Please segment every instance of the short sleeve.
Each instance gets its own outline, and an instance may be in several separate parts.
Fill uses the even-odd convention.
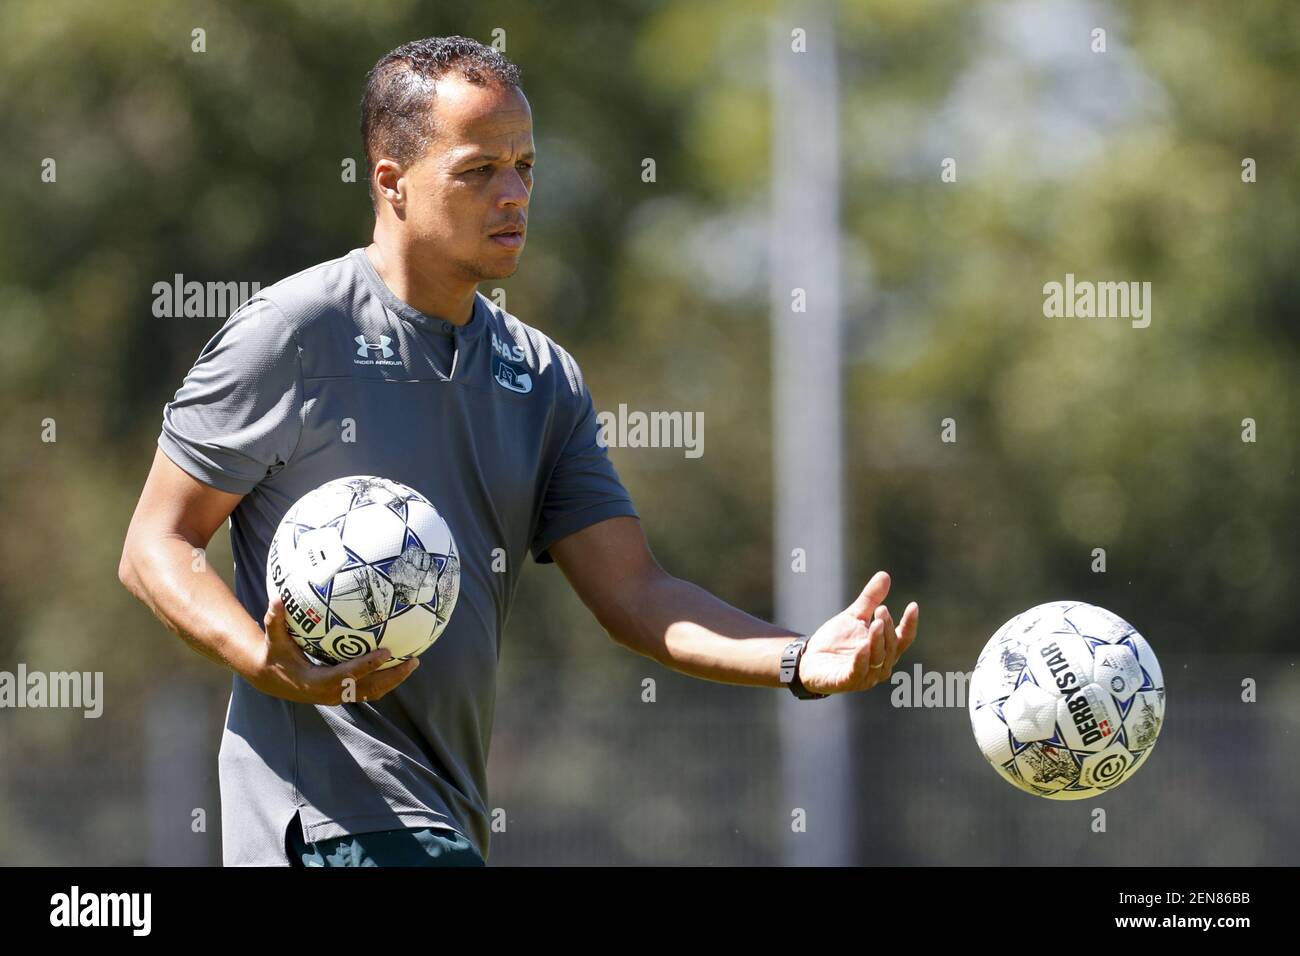
[[[173,400],[165,406],[158,445],[170,459],[202,483],[230,493],[246,494],[270,473],[288,462],[301,435],[304,389],[298,345],[289,323],[273,302],[255,297],[237,309],[204,347]]]
[[[619,516],[639,517],[604,447],[599,440],[599,425],[590,392],[583,383],[579,374],[575,380],[579,390],[577,422],[564,447],[544,491],[540,521],[530,549],[538,564],[554,563],[548,549],[557,541],[600,521]]]

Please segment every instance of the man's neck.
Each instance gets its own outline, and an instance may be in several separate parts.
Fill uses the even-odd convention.
[[[449,280],[422,272],[416,263],[393,248],[376,240],[364,250],[366,255],[380,277],[397,298],[424,314],[460,326],[466,325],[472,319],[477,284]]]

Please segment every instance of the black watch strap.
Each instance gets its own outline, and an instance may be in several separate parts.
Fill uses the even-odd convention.
[[[804,687],[799,677],[798,670],[799,663],[803,655],[807,641],[807,637],[800,637],[794,639],[784,648],[781,661],[780,680],[783,685],[788,685],[795,697],[802,700],[821,699],[830,695],[811,692]]]

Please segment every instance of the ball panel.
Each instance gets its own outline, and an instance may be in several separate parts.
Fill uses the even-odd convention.
[[[1043,742],[1030,743],[1016,754],[1015,763],[1023,779],[1039,791],[1056,792],[1077,781],[1079,774],[1079,764],[1068,749]]]
[[[381,504],[367,504],[350,510],[343,522],[342,543],[363,562],[376,563],[395,557],[403,551],[406,538],[405,524],[393,511]]]
[[[437,619],[431,609],[423,605],[414,605],[389,618],[383,634],[382,645],[389,649],[394,658],[406,659],[417,654],[428,647],[432,642]]]
[[[1066,612],[1065,617],[1079,633],[1109,643],[1114,643],[1135,631],[1126,621],[1106,609],[1088,604],[1079,604]]]
[[[1162,724],[1164,705],[1162,695],[1155,691],[1146,691],[1136,694],[1123,721],[1124,730],[1131,750],[1144,750],[1154,745]]]
[[[313,585],[324,585],[350,561],[337,527],[325,526],[294,533],[297,565],[308,582]]]
[[[1096,683],[1087,685],[1075,692],[1057,701],[1057,723],[1068,746],[1073,750],[1094,752],[1104,750],[1117,735],[1121,727],[1119,708],[1111,696]]]
[[[1049,632],[1040,637],[1030,645],[1027,651],[1027,666],[1037,684],[1059,696],[1091,682],[1093,671],[1093,655],[1086,641],[1080,636],[1072,632]]]
[[[313,527],[321,527],[346,514],[351,504],[352,496],[350,489],[343,485],[330,483],[303,497],[292,507],[283,520],[290,523],[297,523]]]
[[[393,564],[389,572],[394,584],[398,600],[405,604],[426,604],[435,603],[438,597],[437,586],[440,569],[445,563],[445,558],[414,547],[408,547]]]
[[[1018,687],[1005,702],[1002,709],[1003,718],[1014,739],[1021,742],[1041,741],[1052,737],[1056,730],[1057,706],[1058,696],[1026,681]]]
[[[441,634],[447,625],[456,605],[460,590],[461,568],[458,556],[453,547],[439,576],[437,587],[438,598],[434,608],[438,621],[435,631],[435,635]]]
[[[1031,643],[1031,636],[1036,637],[1049,633],[1075,633],[1074,628],[1067,623],[1066,614],[1071,608],[1077,607],[1079,602],[1069,601],[1056,601],[1038,605],[1017,616],[1013,627],[1009,628],[1008,633],[1019,638],[1026,644]]]
[[[1112,745],[1097,753],[1091,754],[1082,761],[1079,782],[1088,787],[1103,790],[1112,788],[1122,782],[1134,769],[1135,761],[1133,754],[1117,740]]]
[[[405,486],[380,477],[370,476],[351,476],[337,480],[352,492],[351,508],[355,509],[371,504],[386,506],[394,504],[404,497]]]
[[[375,569],[367,564],[340,572],[332,581],[329,603],[329,611],[351,629],[364,629],[382,624],[392,611],[394,591],[392,583]]]
[[[336,628],[332,630],[321,639],[319,647],[322,652],[338,661],[345,661],[354,659],[375,650],[379,642],[374,632],[369,630],[349,630]]]
[[[1098,648],[1094,654],[1094,681],[1108,690],[1118,701],[1127,702],[1143,684],[1142,672],[1135,655],[1130,648],[1122,644],[1116,644],[1105,648]]]
[[[300,573],[298,557],[291,546],[286,547],[286,536],[277,533],[272,540],[268,555],[267,580],[267,591],[268,599],[273,595],[279,596],[285,608],[287,628],[302,647],[305,641],[317,638],[324,629],[323,622],[327,614],[325,604],[313,591]]]
[[[973,699],[982,704],[1005,698],[1010,695],[1017,685],[1026,666],[1025,645],[1013,638],[1006,638],[991,648],[977,665],[972,675],[970,687]]]
[[[1006,724],[991,707],[981,707],[972,711],[971,716],[972,727],[980,750],[989,761],[996,766],[1004,764],[1011,760],[1014,754],[1009,730]]]
[[[415,499],[406,503],[408,510],[406,524],[418,538],[422,547],[432,553],[444,555],[450,553],[454,548],[449,528],[443,518],[429,502],[421,499]]]
[[[1123,643],[1131,648],[1136,655],[1139,664],[1148,676],[1149,681],[1143,685],[1143,689],[1155,688],[1161,690],[1165,687],[1161,669],[1153,650],[1147,641],[1138,632],[1133,632],[1124,639]]]

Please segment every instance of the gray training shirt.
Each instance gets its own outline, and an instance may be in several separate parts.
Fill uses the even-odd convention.
[[[598,521],[637,513],[598,437],[594,406],[576,361],[552,340],[477,294],[472,320],[462,328],[428,316],[398,300],[359,248],[267,287],[239,308],[209,341],[164,413],[159,446],[174,463],[207,485],[244,496],[229,519],[238,600],[259,624],[267,606],[265,571],[270,540],[282,516],[298,498],[332,478],[368,473],[407,484],[430,499],[452,529],[462,565],[459,598],[448,626],[407,680],[379,701],[330,707],[293,703],[261,693],[236,674],[219,756],[224,865],[287,865],[285,835],[297,812],[305,841],[403,827],[449,827],[466,835],[486,861],[490,845],[486,772],[501,638],[525,556],[547,564],[552,543]],[[504,556],[504,571],[494,571],[494,553]]]

